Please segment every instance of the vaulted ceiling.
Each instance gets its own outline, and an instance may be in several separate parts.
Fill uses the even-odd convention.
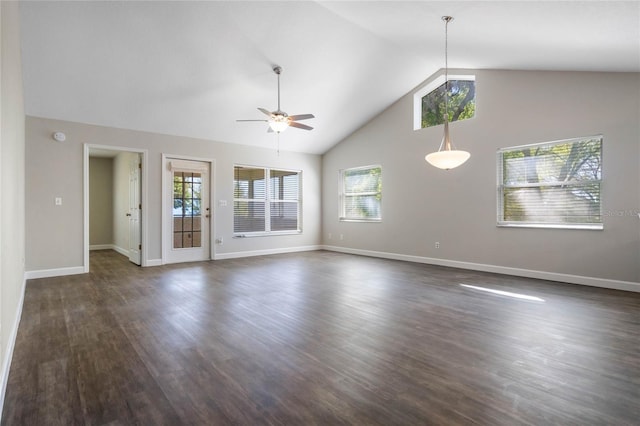
[[[442,1],[332,1],[86,2],[30,1],[21,3],[22,55],[27,115],[273,148],[275,135],[266,132],[266,123],[236,123],[236,119],[264,118],[256,107],[276,110],[276,77],[271,68],[281,65],[282,109],[290,114],[313,113],[317,118],[303,122],[316,128],[311,131],[289,129],[280,136],[281,149],[321,154],[367,122],[444,66],[444,26],[440,16],[451,15],[456,19],[449,25],[449,64],[450,68],[605,71],[640,71],[640,3],[612,1],[561,2],[477,1],[450,2]]]

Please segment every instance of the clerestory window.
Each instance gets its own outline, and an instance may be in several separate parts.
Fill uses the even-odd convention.
[[[445,106],[445,86],[444,76],[441,76],[422,88],[414,94],[414,130],[438,125],[444,123]],[[476,108],[476,93],[475,76],[471,75],[459,75],[457,76],[449,76],[448,93],[448,111],[449,123],[474,117]]]

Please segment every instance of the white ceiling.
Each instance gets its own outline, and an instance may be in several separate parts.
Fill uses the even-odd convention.
[[[283,150],[322,154],[444,66],[444,26],[441,15],[452,15],[456,18],[449,26],[449,67],[454,68],[607,71],[640,71],[640,3],[609,1],[566,2],[474,1],[457,2],[435,1],[335,1],[83,2],[21,2],[22,48],[26,111],[28,115],[257,146],[275,147],[274,135],[266,133],[266,123],[236,123],[236,119],[264,118],[256,108],[276,109],[276,77],[271,68],[277,64],[283,67],[281,108],[289,114],[313,113],[317,118],[303,122],[316,128],[310,132],[292,128],[282,133],[280,143]]]

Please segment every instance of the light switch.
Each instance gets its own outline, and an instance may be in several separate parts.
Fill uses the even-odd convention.
[[[226,207],[227,205],[227,200],[219,200],[219,206],[222,207]]]
[[[55,200],[55,205],[59,206],[62,205],[62,197],[56,197]]]

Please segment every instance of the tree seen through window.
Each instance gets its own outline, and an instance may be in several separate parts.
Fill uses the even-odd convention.
[[[448,117],[450,122],[472,118],[475,114],[475,80],[450,80],[448,86]],[[422,98],[422,128],[430,127],[444,123],[445,105],[445,83],[427,94]]]

